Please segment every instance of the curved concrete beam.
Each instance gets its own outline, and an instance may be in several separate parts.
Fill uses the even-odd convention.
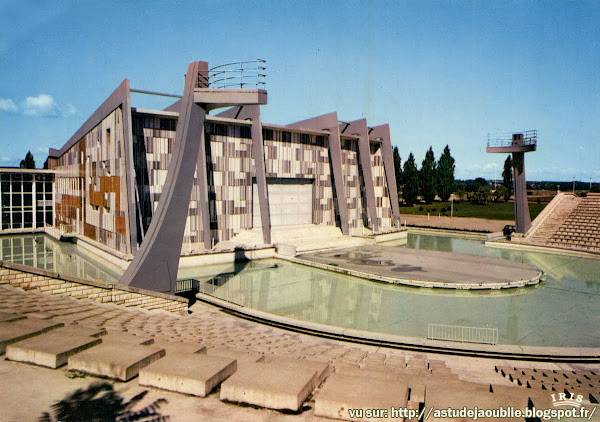
[[[199,152],[204,150],[204,130],[205,110],[194,102],[194,92],[199,71],[208,72],[208,63],[197,61],[189,64],[185,82],[184,95],[182,99],[173,152],[166,181],[162,191],[157,209],[153,217],[147,233],[134,259],[120,279],[120,283],[162,292],[174,292],[175,288],[182,241],[188,210],[191,193]],[[204,224],[205,237],[207,231],[210,240],[210,225]],[[203,224],[208,218],[208,214],[203,212]],[[208,204],[206,193],[206,201],[201,201]]]

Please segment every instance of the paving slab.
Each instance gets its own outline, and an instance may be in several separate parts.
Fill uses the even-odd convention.
[[[256,353],[248,351],[244,351],[237,349],[233,349],[221,347],[208,347],[206,351],[208,355],[228,357],[236,360],[238,369],[248,364],[259,362],[263,362],[266,357],[262,354]]]
[[[284,409],[297,411],[313,389],[314,380],[317,375],[317,369],[299,368],[280,363],[249,363],[239,369],[221,385],[220,400],[244,403],[275,409]]]
[[[0,312],[0,323],[3,322],[13,322],[19,320],[21,320],[27,318],[26,316],[14,313]]]
[[[490,385],[474,383],[463,381],[438,382],[433,378],[426,386],[425,401],[426,408],[443,409],[449,408],[459,410],[464,408],[471,409],[493,409],[506,408],[510,406],[521,409],[527,406],[529,400],[528,389],[521,387],[493,386],[495,392],[490,392]],[[438,421],[474,421],[472,416],[458,414],[437,414],[433,413],[429,420]],[[506,418],[495,418],[485,418],[486,421],[506,421]]]
[[[207,349],[204,345],[191,343],[180,342],[159,340],[155,339],[153,343],[150,343],[154,346],[160,347],[165,349],[167,356],[171,355],[172,353],[201,354],[207,354]]]
[[[116,379],[122,381],[127,381],[136,376],[142,368],[165,356],[166,352],[165,349],[158,347],[132,344],[126,345],[119,343],[110,343],[108,344],[101,344],[77,354],[69,357],[68,362],[68,369],[108,378]]]
[[[64,323],[60,322],[53,322],[52,321],[33,318],[9,322],[4,322],[0,323],[0,355],[4,354],[7,346],[11,344],[46,332],[64,326]]]
[[[337,372],[329,376],[315,397],[315,415],[334,419],[370,421],[391,418],[391,408],[407,407],[408,385],[396,379],[385,379],[378,377],[369,377],[367,373],[362,376],[345,374]],[[369,415],[366,409],[381,409],[388,412],[384,414]],[[348,409],[357,409],[360,413],[351,415]]]
[[[105,333],[102,329],[96,330],[74,326],[67,326],[9,345],[6,350],[6,355],[8,359],[15,361],[30,363],[51,368],[57,368],[67,363],[68,357],[101,343],[102,341],[100,335]]]
[[[264,359],[263,363],[273,363],[297,369],[299,371],[311,371],[316,370],[316,375],[313,379],[311,385],[312,389],[318,387],[333,370],[333,367],[328,362],[318,361],[310,359],[287,359],[279,357],[270,357]]]
[[[154,338],[149,335],[135,335],[127,332],[119,331],[107,331],[107,334],[102,338],[103,344],[111,344],[127,346],[128,345],[150,345],[154,343]],[[91,327],[84,324],[83,327]]]
[[[196,396],[205,397],[219,384],[236,372],[237,366],[236,360],[227,357],[211,356],[204,354],[185,352],[167,352],[167,356],[140,370],[139,375],[139,384]]]

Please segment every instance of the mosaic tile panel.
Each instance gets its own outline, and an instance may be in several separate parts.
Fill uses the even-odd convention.
[[[56,175],[56,226],[63,231],[81,234],[93,240],[124,253],[130,253],[129,234],[127,224],[127,199],[122,117],[122,110],[118,107],[104,119],[78,142],[57,160]]]
[[[364,210],[362,198],[361,181],[361,177],[359,171],[358,141],[347,139],[341,142],[342,171],[344,176],[345,197],[347,201],[349,225],[350,228],[364,227]]]
[[[377,223],[380,230],[384,230],[392,228],[392,212],[384,166],[381,145],[378,143],[370,143],[371,160],[375,194],[376,201]]]
[[[314,179],[313,216],[313,224],[320,224],[335,225],[335,214],[331,170],[329,159],[328,141],[326,137],[278,130],[264,129],[263,134],[265,153],[266,177],[293,178],[310,178]]]

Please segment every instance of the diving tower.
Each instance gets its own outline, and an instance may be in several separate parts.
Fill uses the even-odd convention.
[[[514,209],[516,229],[516,233],[526,233],[531,226],[531,220],[528,206],[525,172],[524,153],[536,150],[537,140],[537,130],[531,130],[520,133],[513,133],[511,138],[503,135],[488,135],[488,139],[486,152],[491,153],[512,153],[513,178],[514,188]]]

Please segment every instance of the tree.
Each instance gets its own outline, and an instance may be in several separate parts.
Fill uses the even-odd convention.
[[[477,190],[471,197],[471,201],[470,202],[474,204],[481,205],[486,204],[489,200],[491,193],[491,187],[488,185],[481,185]]]
[[[503,180],[503,185],[506,189],[506,193],[504,197],[504,201],[508,201],[513,192],[513,180],[512,159],[510,153],[506,159],[504,163],[504,169],[502,174]]]
[[[402,177],[403,176],[402,171],[401,158],[397,147],[393,147],[393,159],[395,172],[396,182],[398,187],[402,185],[403,182]]]
[[[413,205],[416,201],[418,193],[419,178],[417,168],[413,154],[411,152],[407,160],[405,161],[403,174],[404,180],[404,185],[402,195],[407,205]]]
[[[45,412],[37,419],[41,422],[53,422],[60,421],[64,422],[85,420],[92,421],[114,421],[118,422],[147,421],[163,421],[168,420],[168,416],[164,416],[158,411],[162,404],[167,404],[167,399],[159,398],[150,404],[138,410],[134,410],[149,391],[143,391],[127,401],[116,392],[110,383],[104,381],[92,383],[87,389],[79,389],[64,399],[52,405],[52,414]]]
[[[46,159],[43,165],[43,169],[48,169],[48,165],[49,157],[47,158]]]
[[[449,147],[447,144],[437,164],[437,192],[442,201],[447,201],[451,195],[454,182],[455,159],[451,156]]]
[[[420,182],[421,194],[426,203],[430,203],[434,200],[436,192],[436,164],[433,150],[431,146],[426,153],[424,160],[423,160],[419,178]]]
[[[34,158],[30,151],[28,151],[24,160],[21,160],[20,164],[20,168],[29,169],[35,169],[36,167]]]

